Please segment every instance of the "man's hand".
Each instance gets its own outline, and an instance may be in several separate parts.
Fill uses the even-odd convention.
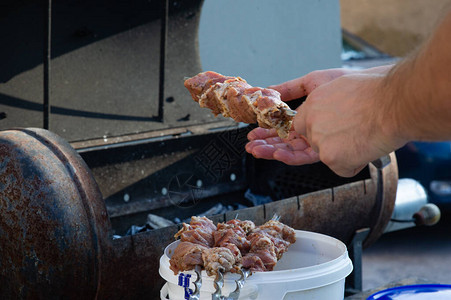
[[[287,101],[307,95],[306,101],[297,109],[298,113],[294,119],[293,125],[295,131],[291,133],[289,139],[280,139],[274,131],[257,128],[250,132],[248,136],[249,142],[245,150],[258,158],[278,160],[290,165],[300,165],[312,163],[321,160],[339,175],[349,177],[355,175],[371,161],[393,150],[392,141],[386,139],[378,122],[380,121],[373,106],[378,104],[371,100],[380,89],[381,80],[392,66],[384,66],[371,69],[363,70],[332,69],[312,72],[304,76],[279,85],[270,86],[280,92],[283,100]]]
[[[313,151],[310,146],[303,137],[293,131],[291,131],[287,139],[283,139],[278,136],[276,130],[272,129],[265,129],[260,127],[249,132],[248,136],[249,142],[246,146],[246,151],[257,158],[278,160],[289,165],[297,165],[310,164],[319,161],[319,157],[317,153]]]
[[[306,137],[312,148],[319,154],[320,160],[336,173],[341,176],[348,177],[354,176],[364,168],[369,162],[389,153],[402,146],[406,141],[397,137],[396,117],[393,113],[390,101],[384,101],[384,76],[380,74],[357,73],[355,74],[342,76],[313,90],[304,103],[297,109],[298,113],[294,119],[293,126],[296,132]]]
[[[394,65],[386,65],[362,70],[340,68],[314,71],[302,77],[291,80],[277,85],[269,86],[268,88],[274,89],[281,93],[281,99],[284,101],[288,101],[306,96],[318,87],[344,75],[359,74],[386,74]]]

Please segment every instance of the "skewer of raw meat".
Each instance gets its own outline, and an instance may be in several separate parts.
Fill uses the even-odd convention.
[[[170,261],[170,269],[176,274],[180,271],[194,269],[197,279],[193,282],[195,289],[188,299],[193,300],[198,300],[200,296],[200,291],[202,284],[201,271],[203,267],[209,276],[215,276],[214,285],[216,289],[212,295],[212,299],[225,299],[222,295],[222,289],[224,285],[224,272],[240,273],[240,278],[236,280],[236,288],[226,299],[239,299],[241,289],[251,272],[260,271],[271,271],[291,243],[296,241],[295,232],[292,228],[278,221],[279,217],[275,216],[273,219],[258,227],[251,221],[242,221],[235,219],[215,226],[212,221],[205,217],[192,217],[190,224],[183,223],[182,228],[174,237],[180,237],[181,241],[174,251]]]
[[[183,223],[181,230],[175,234],[175,238],[180,237],[181,242],[175,250],[170,262],[170,268],[175,274],[180,271],[193,269],[197,265],[203,266],[209,276],[216,275],[220,268],[224,272],[238,272],[241,266],[241,252],[237,245],[232,242],[236,240],[231,234],[223,229],[217,230],[217,226],[214,225],[212,221],[205,217],[199,217],[193,216],[189,224]],[[243,240],[247,242],[245,232],[240,226],[236,225],[236,227],[243,231],[244,236]],[[253,227],[247,223],[242,222],[246,229]],[[218,244],[214,241],[218,238]]]
[[[282,139],[287,137],[292,125],[292,121],[296,111],[290,109],[288,105],[280,99],[280,93],[275,90],[251,86],[244,79],[237,77],[225,76],[215,72],[206,71],[184,81],[184,85],[189,91],[192,97],[202,107],[210,108],[215,115],[221,114],[225,117],[232,117],[236,122],[253,123],[258,123],[260,127],[267,128],[275,128]]]
[[[290,245],[296,241],[295,232],[292,228],[276,220],[271,220],[256,228],[252,221],[242,221],[235,219],[215,226],[212,221],[205,217],[192,217],[190,224],[183,224],[183,228],[174,237],[180,237],[181,242],[174,252],[170,261],[171,267],[175,274],[180,271],[193,269],[197,265],[202,265],[209,275],[217,275],[219,271],[226,272],[239,272],[242,267],[254,271],[271,271]]]

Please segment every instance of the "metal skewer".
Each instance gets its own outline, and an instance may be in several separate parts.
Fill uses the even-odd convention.
[[[217,272],[216,277],[214,281],[214,285],[216,289],[212,296],[212,300],[236,300],[239,298],[242,287],[243,288],[247,278],[251,275],[251,271],[249,269],[243,268],[240,269],[239,274],[241,275],[239,279],[235,280],[236,285],[236,289],[227,296],[222,296],[222,289],[224,286],[224,272],[225,272],[224,268],[220,267]],[[280,221],[281,216],[275,213],[271,219],[273,221]],[[238,218],[238,214],[235,217],[236,220]],[[296,113],[296,111],[293,112]],[[196,288],[197,291],[197,285]]]
[[[236,300],[239,298],[241,290],[243,287],[247,278],[250,276],[251,272],[249,269],[242,269],[244,268],[240,269],[240,274],[241,274],[240,278],[235,281],[236,285],[236,289],[227,296],[223,296],[222,293],[222,289],[224,285],[224,276],[223,274],[224,270],[219,268],[216,278],[214,282],[216,289],[215,293],[212,294],[212,300]]]
[[[286,115],[293,117],[297,114],[297,111],[290,109],[285,109]]]
[[[214,293],[212,295],[212,300],[224,300],[224,298],[222,295],[222,289],[224,285],[224,277],[223,272],[225,271],[224,268],[220,267],[221,268],[218,268],[216,277],[214,281],[214,285],[216,289]]]
[[[236,300],[239,298],[241,290],[243,287],[247,278],[250,276],[251,272],[249,269],[241,268],[240,271],[241,277],[237,280],[235,281],[237,286],[235,290],[228,295],[227,300]]]
[[[196,265],[195,267],[195,271],[197,278],[193,283],[195,285],[195,289],[193,293],[193,294],[190,295],[189,300],[199,300],[200,298],[200,292],[202,284],[202,277],[201,275],[202,269],[201,265]]]
[[[277,215],[279,214],[274,214],[272,218],[270,219],[273,221],[279,221],[281,217],[282,216]]]

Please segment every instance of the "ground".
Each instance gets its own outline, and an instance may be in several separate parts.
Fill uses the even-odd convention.
[[[451,212],[442,213],[442,218],[437,225],[430,227],[418,227],[384,234],[375,244],[364,250],[363,255],[363,290],[373,289],[391,282],[406,279],[404,278],[415,277],[420,278],[432,283],[451,284]]]

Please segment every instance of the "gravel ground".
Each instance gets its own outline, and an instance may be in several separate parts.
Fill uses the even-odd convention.
[[[430,282],[446,284],[451,284],[451,212],[443,213],[440,221],[437,225],[430,227],[418,227],[385,234],[374,244],[363,251],[363,290],[369,290],[391,282],[401,280],[410,277],[415,277],[422,278]]]

